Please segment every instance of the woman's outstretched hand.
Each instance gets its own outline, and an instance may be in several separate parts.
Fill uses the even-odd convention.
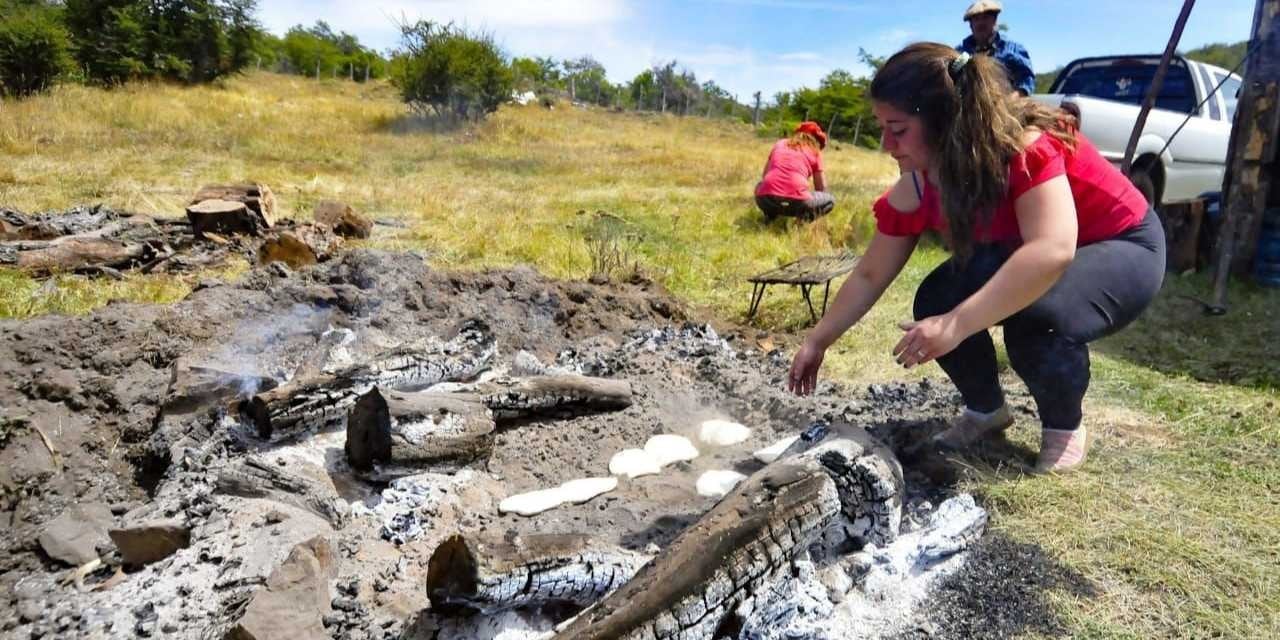
[[[897,362],[907,368],[933,360],[950,352],[958,346],[967,336],[961,328],[955,316],[948,314],[930,317],[919,321],[899,323],[900,328],[906,333],[892,350]]]
[[[824,358],[825,350],[811,344],[806,340],[794,357],[789,373],[787,388],[790,392],[803,396],[810,395],[816,387],[816,377]]]

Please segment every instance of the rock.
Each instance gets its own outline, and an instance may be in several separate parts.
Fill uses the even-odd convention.
[[[336,575],[335,557],[327,539],[318,536],[295,546],[285,561],[271,573],[264,586],[254,593],[241,619],[225,637],[229,640],[272,640],[280,638],[303,640],[328,640],[331,636],[325,629],[324,618],[332,612],[329,595],[329,584]]]
[[[119,550],[126,565],[137,566],[149,564],[163,559],[190,545],[190,529],[181,520],[157,520],[140,522],[126,527],[108,530],[108,534]]]
[[[336,201],[321,201],[315,207],[314,218],[316,223],[327,226],[336,234],[343,237],[366,238],[370,236],[373,226],[372,220],[360,214],[347,204]]]
[[[99,502],[71,506],[46,526],[40,535],[38,541],[45,553],[53,558],[73,566],[80,566],[99,557],[97,549],[99,545],[106,546],[111,543],[106,531],[112,524],[112,516],[109,507]]]

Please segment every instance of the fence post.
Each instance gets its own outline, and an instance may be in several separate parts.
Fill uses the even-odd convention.
[[[759,90],[753,94],[755,99],[755,103],[753,113],[753,126],[758,126],[760,120],[759,118],[761,102],[761,92]]]

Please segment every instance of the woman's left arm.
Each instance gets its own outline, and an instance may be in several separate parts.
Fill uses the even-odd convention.
[[[1065,176],[1057,176],[1027,191],[1015,201],[1015,210],[1023,242],[985,285],[949,313],[903,324],[905,334],[894,350],[899,362],[908,367],[945,355],[966,338],[990,327],[1030,305],[1046,293],[1058,280],[1074,258],[1078,231],[1077,215],[1069,185]]]
[[[826,186],[825,177],[822,171],[815,171],[813,174],[813,178],[815,190],[821,192],[826,191]]]

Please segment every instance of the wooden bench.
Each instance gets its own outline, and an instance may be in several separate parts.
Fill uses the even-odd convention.
[[[839,276],[849,273],[857,265],[858,257],[847,251],[840,254],[827,256],[807,256],[747,279],[753,284],[752,298],[747,317],[749,321],[758,310],[767,286],[773,284],[782,284],[800,287],[801,293],[810,311],[812,320],[816,322],[819,316],[814,307],[811,296],[812,287],[824,285],[822,313],[826,311],[831,280]]]

